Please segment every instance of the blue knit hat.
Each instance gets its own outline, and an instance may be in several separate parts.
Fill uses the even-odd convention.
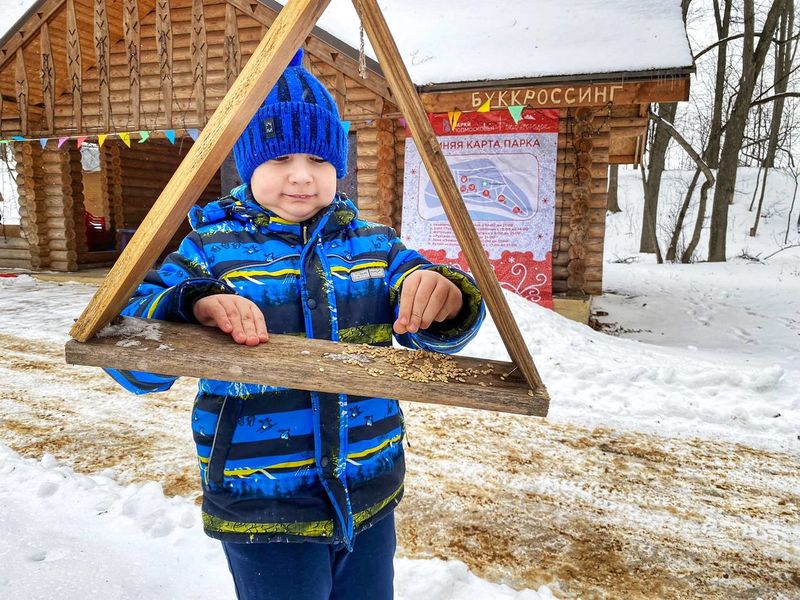
[[[311,154],[324,159],[334,165],[338,179],[347,175],[348,139],[342,126],[334,99],[320,81],[302,67],[303,52],[300,48],[233,147],[234,158],[243,183],[249,184],[254,171],[260,164],[276,157],[297,153]]]

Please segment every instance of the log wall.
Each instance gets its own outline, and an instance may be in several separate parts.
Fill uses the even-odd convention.
[[[136,229],[144,219],[193,143],[189,137],[176,140],[175,146],[164,140],[152,140],[144,144],[132,143],[132,147],[128,148],[118,143],[112,151],[112,169],[114,159],[119,161],[119,172],[111,175],[114,197],[119,206],[115,211],[115,223],[118,229]],[[218,170],[198,201],[201,205],[221,197],[221,176]],[[191,229],[185,221],[173,237],[168,249],[176,249],[180,241]]]
[[[7,225],[0,227],[0,268],[4,268],[31,269],[31,256],[28,241],[22,237],[20,226]]]

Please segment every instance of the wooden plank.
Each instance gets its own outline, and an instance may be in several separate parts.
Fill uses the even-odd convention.
[[[20,131],[23,136],[27,135],[28,131],[28,97],[29,89],[22,48],[16,51],[15,74],[15,89],[20,122]]]
[[[265,91],[272,88],[298,48],[328,4],[330,0],[289,0],[225,97],[163,191],[102,285],[71,330],[69,335],[84,343],[118,313],[183,221],[186,213],[205,188],[231,150],[236,140],[257,110],[263,100]]]
[[[232,4],[226,2],[225,9],[225,31],[223,59],[227,89],[231,88],[236,78],[241,70],[241,51],[239,43],[239,37],[236,10]]]
[[[137,0],[125,0],[123,10],[123,23],[126,52],[128,65],[130,96],[129,102],[133,128],[138,130],[141,126],[140,115],[140,22],[139,18]]]
[[[544,386],[482,247],[473,223],[467,211],[424,109],[410,78],[376,0],[354,0],[356,10],[363,20],[363,24],[392,90],[398,106],[406,117],[423,161],[450,223],[462,248],[509,354],[531,387],[546,394]]]
[[[40,73],[43,102],[44,102],[47,131],[51,135],[54,131],[55,118],[54,114],[55,94],[55,82],[54,63],[51,46],[48,26],[45,22],[42,26],[40,34]]]
[[[532,391],[512,363],[364,345],[346,344],[286,335],[271,335],[269,342],[253,347],[245,347],[235,344],[228,335],[215,328],[123,317],[87,343],[68,341],[65,351],[67,363],[119,369],[144,371],[176,376],[180,375],[338,393],[351,393],[356,390],[363,395],[546,417],[549,401],[544,390]]]
[[[160,88],[164,106],[164,112],[167,128],[173,128],[173,84],[172,80],[173,76],[172,57],[173,50],[172,31],[169,0],[156,0],[156,39],[159,58],[159,72],[161,83]]]
[[[76,131],[80,132],[83,130],[82,107],[82,72],[80,39],[75,12],[74,0],[67,0],[67,23],[66,44],[68,73],[70,92],[72,97],[73,123]]]
[[[208,45],[207,47],[205,20],[203,10],[203,0],[192,0],[192,18],[191,41],[190,49],[195,101],[198,123],[205,124],[206,118],[206,78]]]
[[[108,26],[108,17],[106,7],[106,0],[94,0],[94,40],[96,61],[95,66],[99,90],[101,112],[103,119],[102,123],[105,131],[110,129],[111,110],[109,73],[110,63],[110,44]]]

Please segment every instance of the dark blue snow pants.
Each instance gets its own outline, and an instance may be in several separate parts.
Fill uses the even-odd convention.
[[[391,600],[393,596],[393,558],[396,546],[394,515],[391,513],[373,526],[355,536],[352,553],[341,544],[301,543],[222,543],[234,581],[238,600]]]

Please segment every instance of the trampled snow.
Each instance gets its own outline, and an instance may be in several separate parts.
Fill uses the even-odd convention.
[[[722,264],[656,265],[650,256],[637,253],[641,202],[640,182],[636,171],[622,171],[620,201],[624,212],[608,217],[605,272],[606,295],[594,302],[616,336],[596,331],[513,296],[508,296],[514,315],[552,397],[549,421],[633,432],[647,432],[672,439],[728,440],[749,447],[800,454],[800,249],[791,247],[759,263],[738,254],[764,258],[782,246],[794,181],[775,173],[757,238],[746,236],[753,214],[747,210],[755,174],[744,169],[731,215],[729,262]],[[0,597],[19,598],[166,598],[232,597],[232,586],[219,545],[202,535],[198,509],[188,496],[165,497],[158,482],[126,484],[124,475],[97,470],[77,473],[47,455],[24,459],[4,446],[0,450]],[[21,275],[0,280],[0,335],[30,342],[64,343],[68,330],[97,288],[85,284],[45,282]],[[397,558],[397,598],[465,599],[496,598],[550,598],[549,588],[517,591],[476,578],[462,563]],[[56,387],[61,398],[78,411],[89,405],[123,413],[148,400],[109,390],[102,374],[81,371],[81,378],[47,382],[43,375],[19,370],[19,378],[30,377],[32,387]],[[465,352],[487,358],[506,358],[496,328],[489,323]],[[678,198],[690,174],[669,173],[664,196]],[[476,475],[468,464],[453,461],[452,468],[463,470],[464,481]],[[673,213],[671,201],[665,201],[660,221],[665,227]],[[800,243],[794,224],[799,207],[795,207],[788,243]]]

